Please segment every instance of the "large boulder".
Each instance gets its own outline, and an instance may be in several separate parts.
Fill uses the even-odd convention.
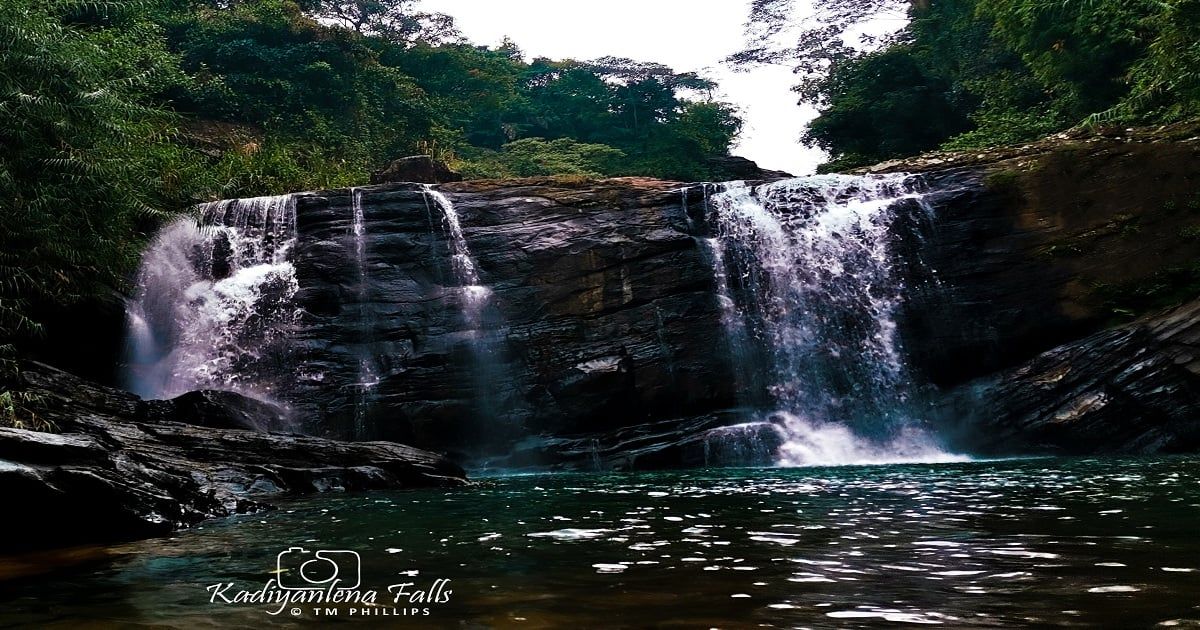
[[[449,169],[447,165],[426,155],[417,155],[395,159],[382,169],[371,174],[370,183],[377,184],[403,182],[431,184],[438,184],[463,180],[461,175]]]
[[[709,159],[709,166],[715,172],[720,174],[723,179],[730,180],[770,180],[794,177],[787,172],[762,168],[756,162],[744,157],[731,155]]]

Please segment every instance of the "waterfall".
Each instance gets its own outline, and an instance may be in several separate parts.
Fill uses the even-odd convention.
[[[724,258],[724,250],[719,238],[703,238],[701,242],[712,267],[717,297],[721,313],[721,324],[724,331],[728,351],[732,359],[737,390],[750,399],[742,401],[749,404],[760,402],[753,394],[759,385],[752,369],[756,359],[751,354],[754,350],[743,315],[736,302],[733,295]]]
[[[181,218],[162,229],[146,250],[139,269],[135,294],[127,305],[128,339],[125,379],[129,389],[146,398],[169,398],[198,389],[230,390],[267,401],[276,400],[279,389],[286,386],[290,372],[284,367],[288,359],[287,336],[300,314],[292,301],[299,287],[290,253],[296,241],[295,199],[289,195],[212,202],[199,207],[199,220]]]
[[[504,377],[502,361],[497,355],[499,343],[497,322],[487,318],[493,292],[481,282],[477,264],[469,248],[457,210],[449,198],[429,185],[424,185],[423,192],[429,208],[429,202],[440,211],[442,227],[448,243],[451,269],[458,294],[471,357],[477,412],[489,427],[502,406],[502,393],[495,390]]]
[[[364,439],[368,438],[367,412],[371,403],[371,393],[380,380],[375,364],[375,359],[370,350],[376,326],[374,311],[368,302],[370,283],[367,267],[367,236],[363,203],[364,191],[360,188],[355,187],[350,189],[351,197],[351,232],[354,242],[354,253],[357,275],[356,297],[358,305],[359,377],[355,387],[354,414],[354,434],[357,439]]]
[[[450,200],[442,193],[427,185],[422,189],[427,199],[432,199],[436,207],[441,211],[443,224],[449,241],[452,271],[462,293],[464,317],[470,329],[477,335],[481,333],[483,309],[487,304],[491,293],[489,289],[481,284],[477,269],[477,265],[470,251],[456,210]]]
[[[759,373],[766,384],[767,421],[777,426],[784,439],[777,458],[783,466],[947,459],[924,431],[897,335],[897,312],[903,300],[903,281],[893,268],[891,225],[897,210],[906,200],[919,205],[921,197],[902,175],[867,177],[832,175],[787,180],[755,188],[736,181],[711,197],[707,208],[716,237],[708,245],[727,338],[737,375]]]

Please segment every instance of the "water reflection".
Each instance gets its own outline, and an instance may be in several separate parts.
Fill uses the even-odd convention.
[[[448,494],[423,492],[317,498],[271,513],[220,522],[167,539],[118,547],[97,564],[6,583],[3,621],[68,626],[81,617],[172,626],[292,624],[296,620],[267,616],[263,607],[210,605],[205,585],[225,581],[258,588],[270,578],[277,553],[291,546],[359,551],[364,585],[451,579],[453,599],[422,617],[355,619],[363,625],[579,627],[669,625],[716,627],[875,626],[881,623],[984,627],[1043,625],[1139,627],[1200,620],[1200,543],[1194,539],[1200,511],[1200,470],[1195,459],[1045,460],[827,469],[732,470],[626,475],[582,474],[485,479],[474,489]]]

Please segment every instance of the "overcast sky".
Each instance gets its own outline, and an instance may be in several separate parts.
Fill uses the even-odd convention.
[[[742,46],[747,0],[608,0],[604,2],[571,2],[564,0],[422,0],[422,10],[443,12],[454,16],[463,34],[477,44],[496,45],[507,35],[528,55],[586,60],[608,55],[664,63],[679,71],[697,71],[721,83],[720,97],[739,106],[747,125],[736,153],[757,161],[763,167],[808,175],[823,159],[820,153],[800,145],[798,138],[812,112],[796,105],[797,98],[789,89],[794,82],[790,68],[766,67],[746,73],[733,73],[719,61]]]

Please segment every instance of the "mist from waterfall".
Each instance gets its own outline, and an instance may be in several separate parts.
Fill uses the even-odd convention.
[[[920,194],[911,188],[905,175],[869,176],[828,175],[794,179],[753,187],[741,182],[728,183],[705,204],[716,237],[704,243],[710,253],[726,337],[738,379],[750,381],[748,374],[760,374],[765,385],[760,393],[751,381],[740,388],[751,398],[758,392],[767,398],[742,401],[764,411],[759,423],[775,425],[781,439],[776,461],[788,466],[961,460],[940,450],[935,439],[923,429],[913,383],[897,335],[897,312],[903,301],[903,279],[893,270],[892,225],[897,207],[920,207]]]
[[[145,398],[166,399],[199,389],[229,390],[266,401],[276,401],[287,356],[286,337],[300,314],[292,301],[299,287],[290,255],[296,241],[296,205],[292,195],[216,201],[199,207],[199,219],[181,218],[161,230],[146,250],[138,272],[136,293],[126,306],[128,328],[125,379],[127,388]]]
[[[497,383],[501,382],[502,360],[498,355],[500,343],[497,338],[499,323],[494,315],[491,289],[482,283],[476,261],[471,252],[456,208],[448,197],[427,184],[423,189],[428,210],[436,209],[441,214],[441,225],[448,244],[451,270],[459,302],[472,363],[471,368],[476,411],[489,427],[500,410],[503,394],[495,390]]]

